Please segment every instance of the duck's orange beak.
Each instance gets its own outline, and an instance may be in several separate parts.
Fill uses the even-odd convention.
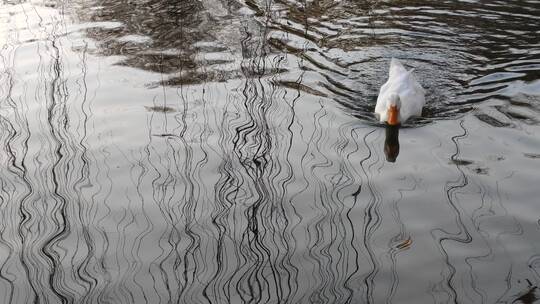
[[[391,105],[389,109],[387,111],[387,123],[390,125],[394,126],[399,124],[398,118],[399,114],[399,112],[397,106],[393,105]]]

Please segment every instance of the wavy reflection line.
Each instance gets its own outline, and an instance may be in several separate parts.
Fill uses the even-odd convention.
[[[456,269],[450,261],[450,256],[444,245],[445,242],[456,242],[466,244],[470,243],[472,241],[472,237],[467,228],[462,218],[462,214],[463,212],[457,203],[458,199],[456,196],[458,190],[466,187],[469,183],[469,179],[461,167],[456,162],[456,168],[459,173],[459,178],[455,181],[450,181],[446,183],[445,188],[446,198],[448,205],[452,211],[454,216],[454,221],[458,229],[458,233],[452,233],[439,228],[431,230],[432,237],[437,241],[439,250],[444,257],[448,272],[445,278],[445,290],[449,297],[451,302],[458,303],[458,294],[455,286],[453,280],[456,273]],[[464,126],[464,122],[462,119],[459,125],[463,133],[453,136],[451,139],[455,147],[455,153],[451,155],[450,159],[455,162],[458,158],[460,151],[459,140],[463,139],[468,137],[468,131]]]
[[[21,256],[17,252],[22,245],[17,238],[17,233],[10,230],[18,225],[18,221],[22,221],[25,215],[17,207],[18,202],[23,202],[29,199],[34,191],[28,177],[28,171],[25,163],[28,153],[28,143],[30,136],[29,126],[24,114],[24,110],[19,107],[13,96],[14,92],[16,71],[15,66],[15,59],[17,48],[7,43],[0,54],[5,69],[2,72],[2,83],[1,87],[2,91],[0,106],[10,111],[14,119],[10,120],[9,114],[0,113],[0,132],[2,140],[2,151],[1,164],[4,169],[1,174],[2,191],[0,197],[4,205],[2,209],[3,224],[0,239],[1,243],[6,247],[8,252],[0,268],[0,277],[7,282],[9,287],[8,296],[9,302],[16,301],[21,296],[25,297],[24,301],[29,301],[32,296],[32,292],[20,295],[17,285],[23,283],[24,277],[20,275],[21,271],[13,269],[13,260]],[[21,264],[22,273],[29,275],[24,266]],[[20,107],[25,107],[23,101]]]
[[[379,154],[372,152],[375,147],[372,148],[368,142],[368,138],[375,130],[373,131],[366,133],[363,138],[363,143],[368,153],[365,162],[369,160],[373,162],[372,164],[365,167],[363,162],[360,164],[365,180],[365,188],[369,195],[369,199],[363,210],[364,220],[364,224],[362,228],[362,239],[363,245],[367,253],[371,268],[364,277],[363,282],[365,289],[365,295],[367,303],[373,303],[374,301],[373,292],[375,288],[375,277],[380,270],[380,266],[371,244],[374,233],[381,227],[382,220],[379,208],[382,201],[382,196],[373,182],[371,176],[370,170],[379,160]],[[379,137],[380,132],[376,133]]]
[[[216,187],[216,199],[221,205],[214,217],[214,223],[220,232],[218,243],[218,267],[214,276],[205,289],[208,297],[212,289],[215,297],[220,294],[229,301],[238,301],[250,303],[262,303],[270,301],[274,297],[281,303],[295,294],[291,279],[296,271],[287,269],[293,265],[288,259],[291,237],[275,238],[288,229],[288,221],[282,219],[288,215],[278,211],[286,209],[278,206],[285,187],[277,187],[273,181],[282,174],[283,167],[275,160],[272,152],[281,147],[273,139],[276,130],[270,126],[273,106],[275,91],[266,92],[263,76],[267,65],[265,56],[249,59],[253,51],[264,54],[264,45],[253,43],[254,37],[246,28],[242,46],[244,58],[242,70],[245,74],[245,80],[242,86],[240,99],[229,99],[226,108],[235,108],[233,115],[224,114],[219,144],[223,152],[224,160],[219,168],[220,178]],[[227,268],[221,267],[226,251],[237,260]],[[288,184],[292,174],[287,173],[282,182]],[[247,77],[254,74],[262,76],[255,78]],[[282,151],[290,150],[286,145]],[[227,245],[226,239],[234,243]],[[269,290],[273,290],[278,293],[274,295]],[[263,30],[262,36],[266,35]]]
[[[356,166],[350,165],[349,168],[351,172],[351,176],[356,176],[357,183],[353,188],[354,192],[351,194],[352,198],[352,203],[346,212],[345,216],[351,231],[351,235],[349,245],[352,249],[354,253],[352,259],[354,264],[353,268],[344,280],[343,285],[348,294],[345,303],[351,303],[355,298],[355,294],[356,290],[353,286],[353,280],[360,270],[360,254],[359,250],[355,244],[356,242],[356,233],[354,227],[354,222],[352,216],[352,211],[356,209],[357,207],[359,196],[362,191],[364,181],[363,180],[363,175],[356,170]],[[362,128],[356,126],[349,129],[344,125],[340,127],[340,134],[342,134],[342,138],[350,138],[351,142],[347,142],[347,146],[354,145],[354,148],[344,157],[350,163],[350,157],[359,152],[361,147],[355,137],[358,133],[357,130]],[[359,164],[362,169],[363,163],[371,157],[371,150],[368,149],[366,156],[361,159]],[[365,143],[366,138],[376,130],[372,130],[364,135],[363,143]],[[348,130],[348,134],[344,133]]]

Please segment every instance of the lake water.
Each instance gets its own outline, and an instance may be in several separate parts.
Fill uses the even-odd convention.
[[[2,303],[510,303],[539,303],[540,293],[540,0],[493,1],[251,0],[96,0],[48,1],[2,0],[0,6],[0,292]],[[400,58],[427,91],[424,115],[392,130],[379,123],[372,114],[380,86],[385,82],[391,57]]]

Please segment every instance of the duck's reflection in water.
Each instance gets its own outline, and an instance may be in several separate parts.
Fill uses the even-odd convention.
[[[399,153],[399,125],[390,126],[392,125],[386,125],[386,132],[384,147],[384,152],[386,156],[386,160],[389,162],[395,162]]]

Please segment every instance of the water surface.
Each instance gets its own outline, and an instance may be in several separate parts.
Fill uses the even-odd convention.
[[[204,0],[198,1],[136,0],[46,1],[2,0],[0,12],[0,294],[6,303],[536,303],[540,298],[540,190],[538,186],[540,162],[540,1],[324,1]],[[397,129],[387,129],[372,116],[379,87],[384,83],[391,57],[400,58],[426,88],[428,103],[422,116]]]

